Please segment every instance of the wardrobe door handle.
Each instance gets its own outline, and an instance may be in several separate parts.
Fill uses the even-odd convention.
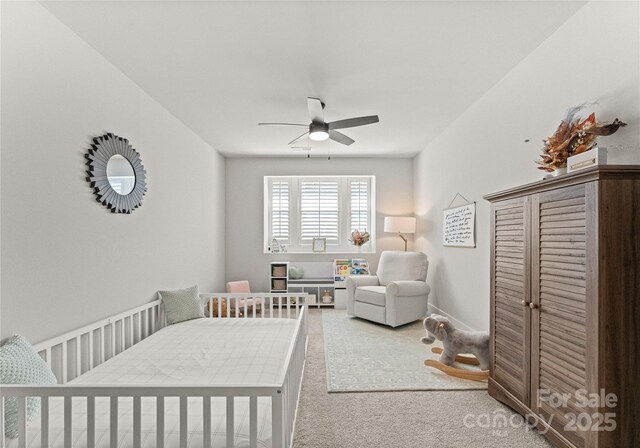
[[[524,300],[521,301],[521,302],[524,307],[530,306],[530,303]]]
[[[539,305],[532,302],[530,303],[529,304],[530,309],[538,309],[539,307]]]

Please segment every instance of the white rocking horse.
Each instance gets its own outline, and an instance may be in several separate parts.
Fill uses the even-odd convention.
[[[428,359],[423,363],[427,366],[433,367],[451,376],[476,381],[488,380],[490,355],[489,348],[489,334],[484,332],[474,332],[458,330],[444,317],[436,314],[432,315],[424,319],[423,323],[427,336],[420,339],[425,344],[430,345],[437,339],[443,343],[444,349],[439,347],[432,347],[432,353],[441,354],[439,361]],[[477,371],[457,368],[452,366],[455,361],[463,364],[479,366],[481,370]]]

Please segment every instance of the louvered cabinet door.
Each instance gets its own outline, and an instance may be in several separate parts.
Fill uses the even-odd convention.
[[[491,297],[491,332],[492,336],[491,347],[491,378],[524,404],[528,406],[529,394],[529,359],[530,353],[528,340],[530,328],[528,310],[525,306],[529,301],[530,291],[529,285],[530,273],[530,265],[529,260],[530,216],[529,197],[492,203]]]
[[[542,193],[532,196],[532,264],[531,361],[532,375],[531,408],[549,424],[577,447],[586,447],[586,432],[579,430],[585,421],[580,419],[580,426],[575,424],[580,414],[590,412],[576,402],[576,391],[589,389],[586,366],[588,361],[587,306],[587,281],[588,275],[587,256],[588,246],[586,186],[582,184]],[[564,403],[539,399],[551,395],[558,397],[562,394],[570,398]]]

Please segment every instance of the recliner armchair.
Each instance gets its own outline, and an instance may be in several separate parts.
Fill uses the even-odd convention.
[[[347,314],[394,327],[406,324],[425,317],[427,312],[428,296],[431,288],[426,282],[428,263],[427,255],[420,252],[386,251],[381,254],[378,266],[377,276],[353,276],[347,277]]]

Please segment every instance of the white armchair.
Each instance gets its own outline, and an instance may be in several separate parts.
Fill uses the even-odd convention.
[[[386,251],[381,254],[378,266],[377,276],[352,276],[347,278],[347,314],[354,316],[395,327],[426,317],[428,302],[428,295],[431,288],[426,283],[428,264],[427,256],[423,253],[417,252]]]

